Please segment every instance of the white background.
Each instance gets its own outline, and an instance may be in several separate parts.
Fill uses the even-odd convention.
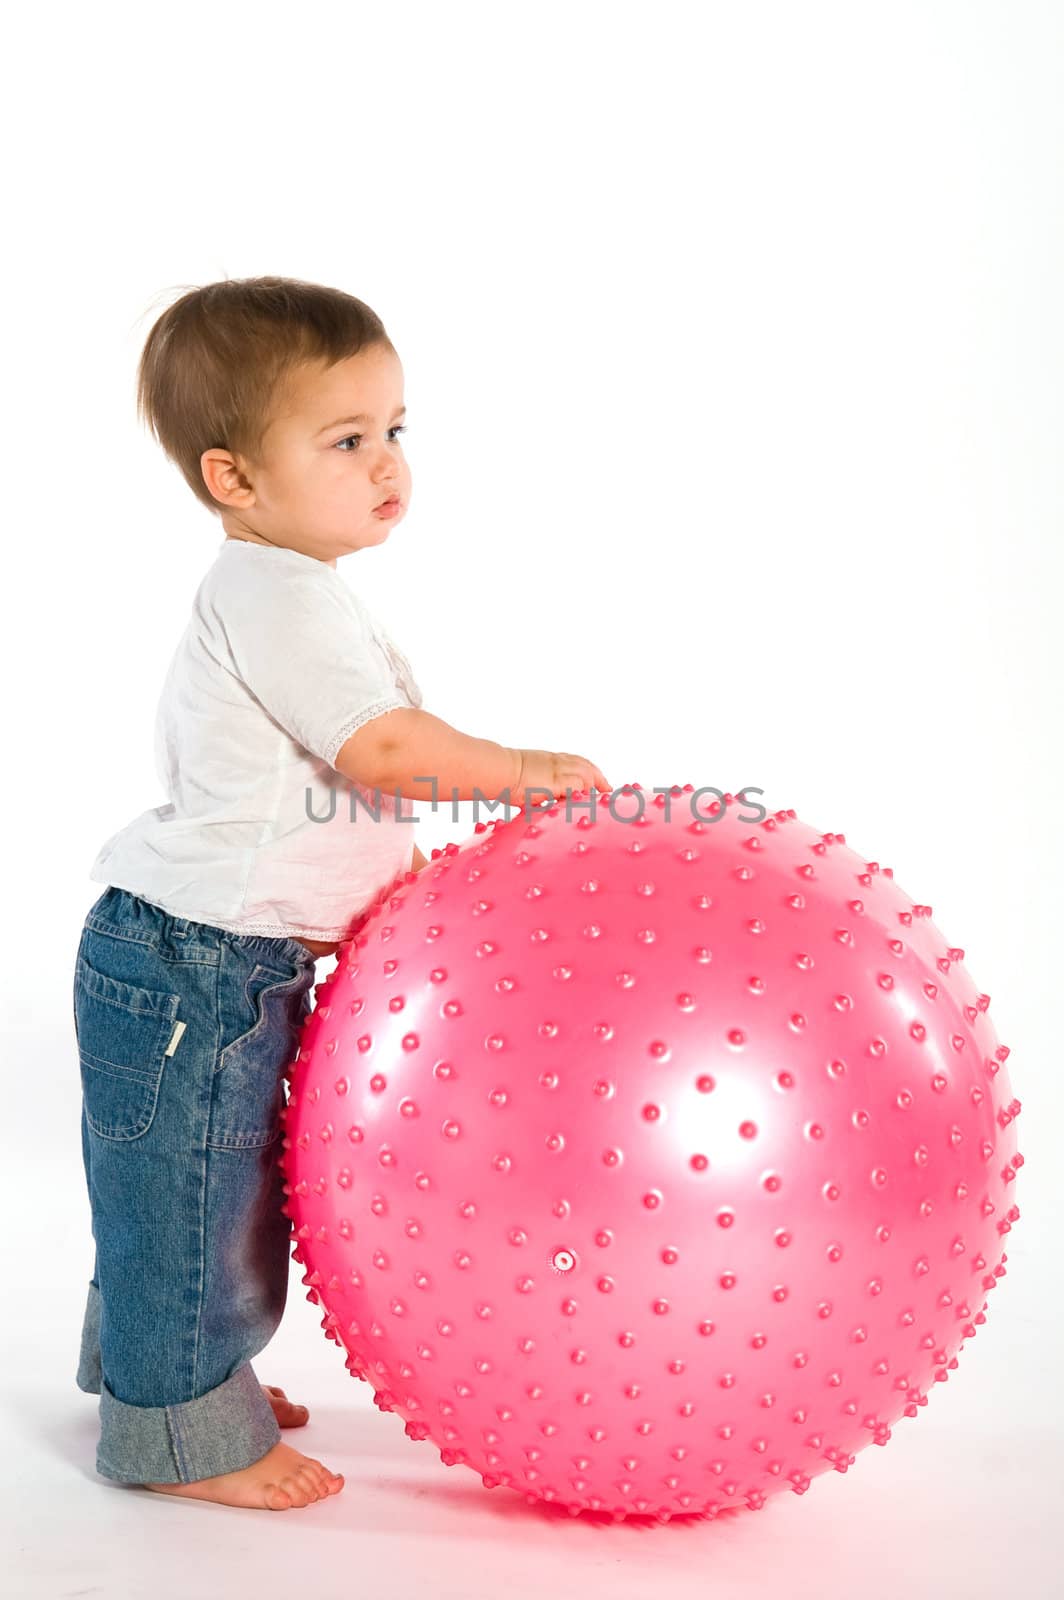
[[[1051,1596],[1060,1566],[1060,1071],[1061,727],[1064,14],[1055,3],[732,4],[410,4],[23,7],[5,26],[5,630],[3,1026],[7,1074],[4,1364],[7,1594],[226,1595],[269,1581],[273,1593],[465,1596],[575,1592],[598,1580],[614,1596]],[[71,1014],[72,965],[99,843],[141,810],[165,800],[153,768],[152,722],[163,673],[222,532],[133,417],[134,365],[153,318],[185,286],[271,271],[355,292],[382,316],[405,367],[412,508],[384,546],[340,563],[410,658],[430,710],[477,736],[585,753],[615,783],[748,785],[887,866],[965,957],[1006,1045],[1023,1156],[1006,1276],[957,1371],[887,1445],[731,1524],[609,1528],[531,1508],[410,1442],[346,1373],[293,1271],[288,1317],[257,1371],[312,1407],[312,1426],[290,1441],[347,1474],[340,1497],[278,1518],[120,1489],[95,1475],[96,1403],[72,1381],[92,1246],[79,1143],[80,1088]],[[422,848],[467,836],[472,820],[420,810]]]

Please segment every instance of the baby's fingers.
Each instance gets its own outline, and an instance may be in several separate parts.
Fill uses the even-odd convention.
[[[593,788],[609,791],[611,786],[602,773],[592,762],[580,757],[568,757],[573,766],[566,773],[572,787],[589,791]]]
[[[613,787],[597,768],[590,766],[579,773],[573,786],[589,792],[593,789],[608,791]]]

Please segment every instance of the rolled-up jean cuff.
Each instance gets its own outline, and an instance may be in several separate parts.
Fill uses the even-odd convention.
[[[96,1465],[99,1474],[121,1482],[190,1482],[245,1468],[264,1456],[282,1437],[274,1412],[249,1362],[244,1364],[213,1390],[189,1401],[157,1407],[134,1406],[118,1400],[103,1382],[100,1391],[100,1433]]]

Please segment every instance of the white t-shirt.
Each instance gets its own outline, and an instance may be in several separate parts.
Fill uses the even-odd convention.
[[[129,890],[174,914],[242,934],[343,940],[381,889],[411,865],[415,831],[412,802],[350,782],[331,765],[344,742],[364,723],[389,710],[423,703],[408,662],[337,570],[298,551],[226,538],[195,594],[191,617],[169,666],[156,715],[154,759],[170,803],[145,811],[103,844],[90,873],[91,880]]]

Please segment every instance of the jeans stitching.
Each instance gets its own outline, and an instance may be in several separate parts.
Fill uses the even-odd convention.
[[[210,1152],[207,1141],[210,1123],[210,1110],[213,1097],[213,1072],[208,1080],[202,1143],[199,1152],[201,1159],[199,1215],[197,1232],[198,1278],[195,1326],[195,1351],[193,1361],[193,1393],[199,1390],[198,1366],[205,1285],[206,1228],[207,1210],[207,1174]],[[220,949],[216,972],[215,997],[215,1020],[216,1024],[214,1057],[216,1062],[222,1033],[221,1008],[222,973],[224,952]]]
[[[83,932],[89,930],[102,936],[132,945],[138,945],[154,951],[165,961],[170,959],[158,939],[131,936],[116,925],[102,922],[88,916],[85,921]],[[212,953],[201,957],[181,951],[178,965],[215,965],[217,959]]]
[[[164,1413],[167,1431],[170,1440],[172,1452],[176,1463],[180,1481],[185,1482],[189,1481],[186,1475],[188,1470],[187,1461],[182,1446],[179,1429],[175,1427],[171,1406],[165,1406]]]

